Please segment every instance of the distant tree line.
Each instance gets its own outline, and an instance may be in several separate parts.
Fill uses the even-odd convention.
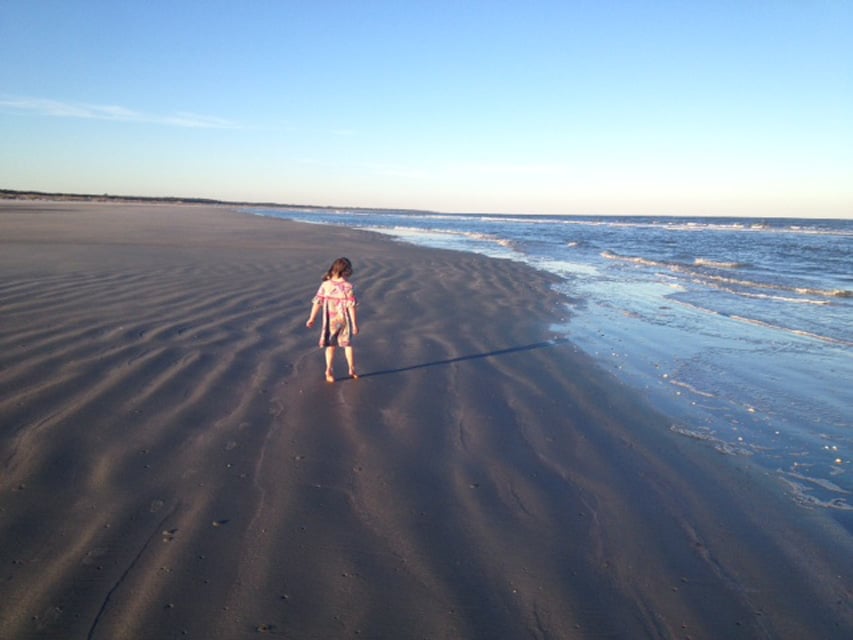
[[[154,197],[115,195],[105,194],[100,195],[90,194],[53,193],[46,192],[0,189],[0,199],[29,200],[41,200],[45,199],[67,201],[133,203],[166,204],[194,204],[240,206],[269,207],[299,209],[333,210],[342,209],[353,211],[363,210],[368,211],[418,211],[420,210],[340,206],[286,204],[271,202],[228,201],[205,198],[183,197]]]
[[[179,197],[151,197],[102,194],[103,195],[89,194],[57,193],[0,189],[0,199],[22,199],[26,200],[43,199],[50,199],[72,201],[112,202],[164,203],[173,204],[201,204],[271,206],[294,206],[266,202],[262,203],[227,201],[205,198]]]

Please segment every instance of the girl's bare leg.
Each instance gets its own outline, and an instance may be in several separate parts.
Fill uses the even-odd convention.
[[[345,357],[348,365],[349,371],[349,375],[353,378],[358,378],[355,367],[353,347],[349,346],[344,348],[345,353]]]
[[[335,380],[333,370],[333,363],[335,351],[335,347],[330,346],[325,349],[325,360],[326,364],[325,377],[327,382],[334,382]]]

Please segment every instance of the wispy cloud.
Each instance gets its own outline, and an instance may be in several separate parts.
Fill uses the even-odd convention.
[[[393,178],[414,179],[422,179],[429,178],[430,174],[426,171],[421,169],[402,167],[375,167],[376,174]]]
[[[493,176],[542,176],[546,177],[561,176],[571,173],[573,168],[564,164],[550,164],[532,163],[530,164],[472,164],[456,165],[450,169],[453,173]]]
[[[208,128],[229,129],[240,128],[239,124],[222,118],[186,112],[178,112],[170,114],[156,114],[139,111],[116,105],[97,105],[28,97],[0,97],[0,110],[32,114],[51,117],[89,119],[139,123],[190,128]]]

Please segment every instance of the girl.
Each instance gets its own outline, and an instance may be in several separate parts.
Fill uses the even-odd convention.
[[[343,347],[351,378],[357,379],[351,338],[359,333],[356,310],[357,302],[352,285],[347,279],[353,274],[352,265],[349,259],[342,257],[334,261],[325,275],[318,291],[312,302],[312,308],[305,326],[312,327],[320,310],[323,311],[322,329],[319,346],[325,349],[325,361],[326,365],[325,376],[327,382],[334,382],[333,363],[336,347]]]

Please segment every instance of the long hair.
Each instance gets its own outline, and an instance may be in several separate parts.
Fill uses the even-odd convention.
[[[345,257],[341,257],[334,261],[329,269],[323,278],[324,281],[336,277],[340,277],[347,278],[352,275],[353,271],[351,261]]]

